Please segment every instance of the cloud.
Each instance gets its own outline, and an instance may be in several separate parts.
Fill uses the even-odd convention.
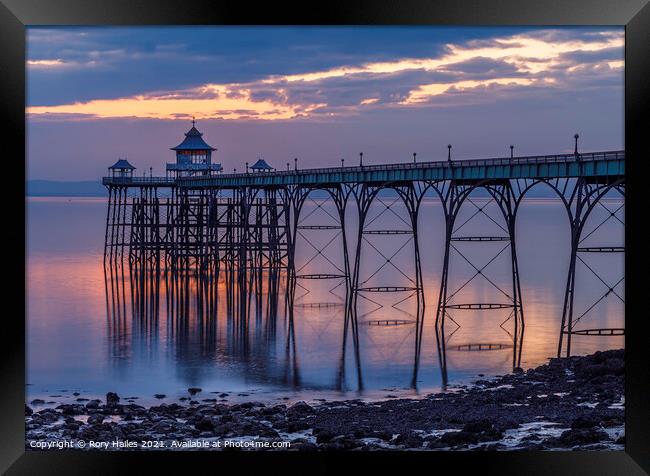
[[[26,64],[28,67],[43,68],[58,68],[67,66],[69,63],[57,58],[58,59],[50,59],[32,60],[28,60]]]
[[[276,121],[359,114],[366,110],[384,108],[427,107],[478,104],[498,100],[508,94],[537,94],[548,90],[567,91],[580,87],[623,87],[623,32],[603,32],[567,30],[541,30],[500,37],[447,44],[430,57],[401,57],[388,60],[364,62],[289,74],[270,74],[250,81],[238,82],[209,82],[193,87],[156,91],[115,98],[99,98],[62,104],[29,106],[26,110],[32,119],[72,116],[97,119],[127,117],[154,119],[175,119],[194,116],[204,119]],[[123,48],[93,49],[76,54],[87,61],[105,64],[124,59],[165,61],[186,53],[191,61],[206,57],[201,53],[188,52],[185,43],[160,44],[151,51],[131,51]],[[31,60],[27,65],[32,68],[63,68],[66,63],[62,58]],[[306,54],[311,54],[313,48],[307,48]]]
[[[479,81],[475,80],[460,81],[456,83],[435,83],[423,85],[409,95],[402,103],[407,105],[428,102],[433,97],[448,94],[456,94],[471,90],[478,92],[483,92],[496,86],[504,86],[508,87],[517,86],[531,86],[535,81],[527,78],[495,78],[495,79]]]
[[[65,60],[58,58],[53,59],[41,59],[29,60],[25,63],[30,70],[60,72],[74,70],[93,68],[99,65],[99,62],[95,60],[91,60],[82,62],[77,61]]]
[[[493,77],[495,76],[514,75],[518,74],[519,70],[517,66],[502,59],[495,59],[484,57],[476,57],[465,61],[450,64],[440,68],[439,69],[452,73],[459,73],[466,77],[473,76],[484,77],[488,76]]]
[[[31,48],[36,47],[44,47],[55,48],[63,46],[67,48],[74,46],[81,46],[86,47],[90,44],[97,44],[91,40],[92,36],[89,32],[80,30],[73,28],[68,29],[50,28],[28,28],[27,35],[28,44]]]

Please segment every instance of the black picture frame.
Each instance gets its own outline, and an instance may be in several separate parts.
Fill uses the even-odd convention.
[[[359,460],[365,465],[381,465],[382,469],[404,470],[404,464],[416,460],[424,469],[439,470],[439,464],[452,465],[455,473],[462,474],[470,470],[503,474],[592,474],[643,474],[650,471],[650,390],[647,367],[647,311],[642,310],[643,275],[640,240],[643,236],[637,219],[644,211],[641,180],[641,165],[647,158],[644,114],[650,109],[650,7],[647,0],[430,0],[319,2],[283,6],[273,2],[253,6],[245,2],[196,0],[182,2],[171,0],[0,0],[0,108],[5,136],[3,165],[7,180],[3,181],[5,223],[10,224],[4,234],[9,240],[5,249],[13,259],[7,272],[6,301],[11,301],[10,297],[23,296],[15,310],[4,309],[1,364],[3,384],[0,394],[1,423],[0,470],[9,474],[118,474],[134,468],[133,459],[137,457],[146,465],[162,460],[168,470],[188,471],[197,461],[210,464],[214,470],[226,461],[266,466],[281,456],[285,463],[303,463],[310,471],[340,468],[341,463],[332,459]],[[294,453],[205,453],[187,452],[174,454],[121,452],[113,453],[69,451],[25,452],[24,419],[25,365],[25,324],[19,309],[24,308],[25,239],[24,224],[25,164],[12,158],[25,156],[25,27],[31,25],[169,25],[173,24],[302,25],[328,24],[345,25],[395,24],[424,25],[624,25],[626,33],[625,60],[625,146],[627,158],[626,199],[626,373],[626,452],[495,452],[471,453],[457,452],[391,453],[300,454]]]

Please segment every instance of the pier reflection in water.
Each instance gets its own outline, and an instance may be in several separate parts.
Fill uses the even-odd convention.
[[[329,359],[338,361],[335,377],[329,382],[304,382],[306,388],[315,390],[319,388],[344,391],[364,389],[360,341],[353,336],[370,328],[383,328],[385,335],[375,334],[379,339],[391,338],[392,342],[388,347],[396,353],[410,352],[412,363],[410,385],[417,389],[421,342],[415,339],[416,316],[403,311],[409,318],[369,318],[377,310],[376,306],[364,314],[362,319],[347,312],[343,300],[322,302],[296,302],[295,306],[301,313],[288,313],[278,305],[286,291],[286,286],[269,285],[274,279],[267,270],[261,273],[262,289],[252,288],[242,297],[251,312],[242,316],[227,298],[237,293],[228,288],[234,285],[211,274],[206,275],[192,269],[176,272],[164,268],[154,269],[114,262],[106,265],[107,309],[111,361],[127,364],[134,344],[140,349],[157,349],[161,334],[167,339],[173,350],[177,364],[200,361],[207,363],[224,360],[236,360],[245,364],[251,378],[260,378],[263,382],[297,390],[303,388],[296,339],[296,320],[298,314],[310,325],[320,326],[315,333],[327,332],[329,338],[338,333],[338,352],[332,352],[337,346],[335,340],[318,349],[302,347],[307,352],[329,353]],[[444,329],[435,329],[436,348],[442,387],[447,387],[447,352],[509,352],[515,367],[519,366],[523,331],[516,336],[503,324],[501,341],[458,344],[449,343],[461,327],[452,328],[446,335]],[[311,293],[305,286],[302,298]]]
[[[512,339],[510,321],[501,328],[507,310],[448,310],[458,327],[449,319],[442,335],[437,335],[433,317],[439,287],[444,231],[440,229],[440,204],[434,200],[422,202],[420,227],[424,290],[427,304],[418,356],[416,345],[416,299],[392,306],[409,293],[367,294],[382,307],[360,297],[355,318],[346,312],[344,283],[339,279],[300,279],[297,283],[292,315],[286,311],[286,270],[271,278],[266,270],[257,281],[246,282],[248,313],[243,320],[237,300],[238,279],[221,266],[218,281],[206,270],[174,268],[166,261],[130,262],[128,254],[102,268],[105,200],[35,199],[29,202],[28,321],[29,394],[34,398],[52,393],[52,389],[75,388],[100,395],[112,390],[151,399],[154,393],[164,393],[176,400],[190,385],[230,394],[230,400],[242,393],[268,400],[287,396],[297,399],[345,397],[370,397],[413,393],[414,385],[420,393],[476,378],[477,374],[501,374],[512,370],[514,357],[523,368],[539,365],[555,354],[568,252],[566,223],[558,219],[564,210],[553,200],[526,201],[519,215],[519,253],[526,318],[523,346]],[[341,263],[340,230],[308,229],[316,222],[326,225],[327,205],[315,197],[306,201],[302,216],[315,213],[303,222],[296,253],[296,267],[303,275],[320,273],[335,274]],[[604,300],[587,315],[589,326],[615,327],[623,324],[623,308],[612,299]],[[584,311],[600,296],[599,282],[582,268],[576,305]],[[575,354],[623,346],[623,337],[586,336],[576,341]],[[477,278],[460,292],[458,303],[488,302],[494,288]],[[369,244],[363,250],[360,282],[373,274],[384,262]],[[458,256],[452,256],[452,292],[476,272]],[[607,281],[616,282],[623,270],[615,256],[604,254],[597,270]],[[366,286],[408,286],[388,264]],[[366,236],[388,258],[409,239],[392,240],[384,235]],[[509,285],[509,263],[500,257],[490,265],[490,277],[497,285]],[[413,248],[412,240],[392,259],[396,266],[412,276]],[[605,233],[600,242],[616,243],[623,237],[620,227],[609,227],[613,219],[595,233]],[[384,220],[383,229],[398,229],[401,221],[388,210],[377,220]],[[483,264],[492,258],[477,247],[469,252]],[[367,222],[384,210],[378,201]],[[324,252],[331,263],[316,251],[335,238]],[[606,206],[616,211],[620,201]],[[350,230],[357,225],[349,214]]]
[[[161,316],[178,361],[191,360],[185,353],[198,352],[202,360],[236,359],[264,381],[290,389],[325,388],[340,391],[365,390],[363,362],[375,359],[385,363],[399,363],[400,387],[415,390],[419,388],[425,308],[421,258],[418,246],[417,213],[420,203],[388,195],[376,195],[372,204],[361,205],[356,225],[358,231],[355,271],[350,280],[343,203],[349,197],[333,194],[331,198],[306,194],[297,200],[292,246],[270,238],[271,233],[287,236],[292,232],[281,229],[277,220],[268,219],[269,202],[252,201],[252,240],[238,228],[228,226],[237,219],[232,199],[213,200],[209,210],[216,227],[193,224],[193,229],[212,238],[193,241],[179,232],[174,248],[139,239],[137,227],[131,226],[129,246],[110,246],[105,262],[109,315],[119,320],[114,330],[126,330],[122,318],[127,300],[130,304],[136,334],[152,340],[158,339]],[[481,352],[498,351],[510,353],[511,369],[520,366],[523,332],[518,315],[519,304],[457,304],[456,295],[468,302],[484,302],[490,290],[475,286],[478,274],[488,275],[471,263],[468,252],[460,253],[460,243],[452,248],[477,271],[468,277],[456,270],[460,277],[451,284],[445,303],[447,324],[429,328],[434,332],[441,387],[448,385],[447,350]],[[481,341],[481,331],[464,336],[469,342],[449,346],[449,341],[461,328],[462,314],[480,312],[484,327],[498,329],[495,341]],[[339,362],[330,380],[303,378],[300,368],[301,353],[318,354],[321,362]],[[296,327],[316,326],[314,343],[297,343]],[[486,278],[486,283],[513,301],[497,277]],[[482,213],[500,228],[499,220],[489,216],[491,199],[483,199]],[[476,214],[458,215],[467,231]],[[498,259],[509,246],[490,254],[488,265]],[[120,309],[120,314],[111,311],[111,306]],[[124,341],[116,335],[113,342]],[[485,228],[485,222],[474,226]]]

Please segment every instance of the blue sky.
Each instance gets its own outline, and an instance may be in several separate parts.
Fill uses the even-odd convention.
[[[623,28],[597,28],[309,27],[144,27],[38,28],[27,29],[28,178],[67,180],[97,179],[118,156],[126,156],[141,171],[152,168],[160,173],[173,156],[169,148],[180,142],[194,115],[206,141],[218,149],[216,157],[228,171],[262,157],[278,168],[298,156],[302,166],[338,165],[342,156],[353,163],[361,150],[367,163],[407,161],[414,151],[424,160],[444,159],[448,142],[453,144],[455,158],[484,157],[505,154],[511,142],[519,154],[554,153],[570,150],[574,132],[580,132],[582,148],[592,150],[623,148]]]

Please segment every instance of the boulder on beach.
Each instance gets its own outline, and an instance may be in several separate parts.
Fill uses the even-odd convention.
[[[187,389],[190,395],[192,395],[192,396],[202,391],[202,388],[196,387],[191,387]]]
[[[112,392],[108,392],[106,395],[106,404],[109,405],[113,405],[119,403],[120,399],[120,398],[117,393]]]
[[[215,429],[215,425],[213,421],[209,418],[203,418],[196,422],[194,427],[198,430],[203,432],[208,431],[212,431]]]
[[[421,448],[424,442],[421,436],[414,432],[409,432],[407,433],[403,433],[398,435],[393,441],[394,444],[406,447],[407,448]]]
[[[104,415],[100,414],[93,414],[88,417],[87,422],[87,423],[92,425],[96,424],[100,424],[102,423],[104,419]]]
[[[307,416],[312,414],[316,411],[312,407],[303,401],[300,401],[288,408],[287,412],[287,416]]]
[[[571,425],[571,429],[584,429],[591,428],[599,426],[599,420],[593,416],[587,415],[581,415],[574,419]]]
[[[97,399],[94,399],[90,401],[85,405],[86,409],[95,409],[99,408],[101,401]]]
[[[332,432],[328,430],[318,428],[313,430],[313,434],[316,438],[316,442],[320,444],[321,443],[325,443],[331,441],[336,435]]]
[[[490,420],[486,419],[477,420],[471,421],[465,424],[462,431],[473,433],[478,433],[490,431],[494,430],[494,425]]]
[[[301,431],[306,430],[310,428],[310,425],[304,421],[302,421],[298,420],[298,421],[293,420],[286,423],[286,431],[290,433],[298,432]]]
[[[577,429],[565,430],[556,441],[558,443],[562,446],[571,447],[581,445],[587,445],[609,440],[609,436],[605,431],[595,428],[581,428]]]

